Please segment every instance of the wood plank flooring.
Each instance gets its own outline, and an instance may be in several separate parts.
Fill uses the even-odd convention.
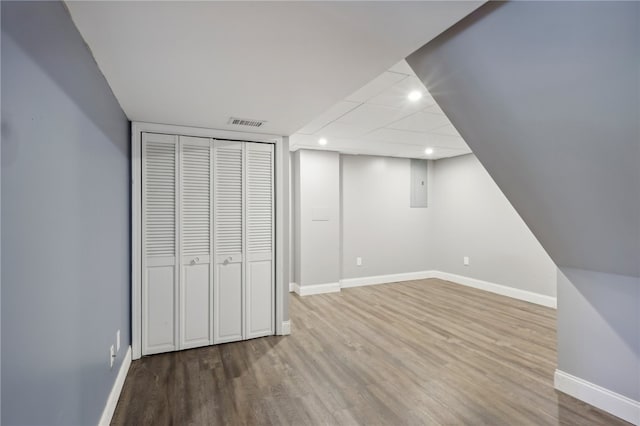
[[[147,357],[133,362],[113,419],[115,425],[259,425],[276,424],[299,425],[560,425],[623,425],[627,423],[553,389],[553,375],[556,364],[555,310],[550,309],[435,279],[347,289],[339,293],[303,297],[291,296],[290,307],[293,335],[284,337],[271,337]]]

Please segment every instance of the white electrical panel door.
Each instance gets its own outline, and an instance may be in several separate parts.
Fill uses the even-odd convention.
[[[245,338],[254,338],[273,334],[274,330],[274,199],[274,157],[274,149],[273,144],[248,143],[245,146],[245,170],[246,182],[245,186],[246,220],[246,260],[245,264],[246,278],[245,305],[246,309],[245,322]]]
[[[179,328],[180,334],[180,350],[213,344],[212,326],[211,322],[213,281],[211,223],[212,219],[211,150],[211,139],[202,138],[179,136],[180,174],[180,245],[181,263]]]
[[[177,255],[178,238],[177,215],[178,194],[177,181],[177,136],[144,133],[142,139],[142,268],[143,273],[142,304],[142,354],[150,354],[178,350],[177,333],[177,285],[179,277]]]
[[[214,316],[213,320],[214,336],[214,344],[240,340],[244,339],[243,332],[244,305],[243,301],[244,275],[243,271],[244,255],[244,229],[245,225],[244,202],[244,143],[240,142],[214,140],[214,252],[215,256],[214,299]]]

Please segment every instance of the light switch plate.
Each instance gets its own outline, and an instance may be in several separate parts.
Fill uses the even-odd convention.
[[[120,330],[117,330],[116,335],[116,353],[119,352],[120,348]]]
[[[361,257],[357,257],[356,260],[356,265],[358,266],[362,266],[362,259]]]
[[[463,264],[466,266],[470,265],[469,264],[469,258],[470,257],[467,256],[463,257]]]
[[[112,368],[114,364],[115,358],[116,357],[115,352],[114,345],[111,345],[110,348],[110,368]]]

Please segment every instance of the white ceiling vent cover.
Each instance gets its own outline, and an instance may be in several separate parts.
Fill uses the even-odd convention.
[[[228,122],[228,124],[234,125],[245,126],[256,127],[260,127],[267,122],[264,120],[243,119],[241,118],[231,117]]]

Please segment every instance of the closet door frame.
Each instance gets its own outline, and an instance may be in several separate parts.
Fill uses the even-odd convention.
[[[273,143],[275,150],[274,160],[275,226],[275,335],[290,335],[290,320],[284,321],[284,305],[287,301],[289,290],[289,228],[288,224],[289,200],[288,193],[289,171],[289,137],[281,137],[265,134],[210,129],[141,122],[132,122],[131,133],[131,250],[132,264],[131,287],[131,311],[132,315],[131,346],[132,359],[140,359],[142,351],[142,218],[142,133],[146,132],[182,136],[188,136],[249,142]]]

